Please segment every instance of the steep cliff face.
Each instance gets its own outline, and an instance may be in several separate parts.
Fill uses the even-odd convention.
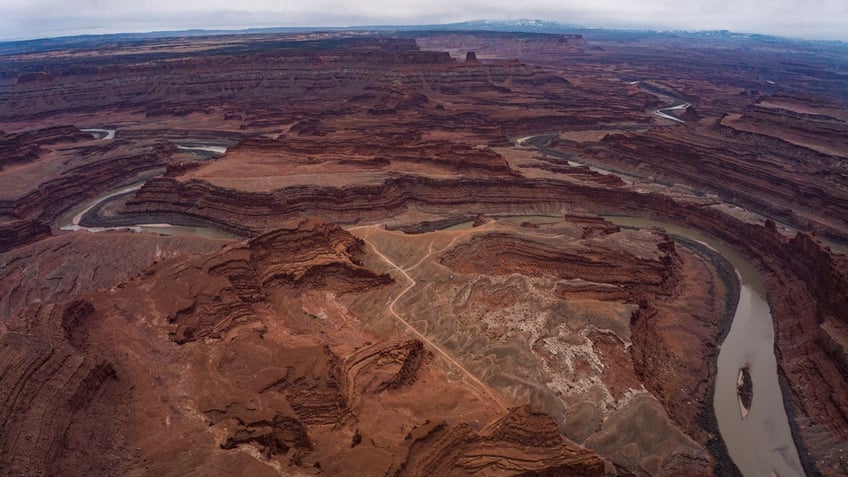
[[[662,403],[672,420],[690,436],[709,450],[712,457],[711,467],[718,476],[738,473],[720,439],[713,411],[712,399],[716,374],[715,361],[719,350],[715,345],[727,330],[732,320],[738,294],[733,267],[707,248],[689,242],[678,245],[680,262],[678,285],[669,296],[656,300],[642,298],[630,318],[632,340],[631,357],[634,371],[643,385]],[[684,452],[677,464],[696,467],[703,457]],[[676,461],[669,458],[669,464]]]
[[[284,39],[234,47],[214,44],[201,54],[188,56],[184,50],[163,48],[160,53],[75,58],[72,66],[58,58],[18,59],[4,63],[3,74],[21,78],[14,84],[0,88],[0,118],[17,121],[29,117],[42,117],[48,114],[71,115],[89,114],[105,108],[142,111],[151,117],[183,115],[210,110],[211,105],[222,105],[224,114],[241,120],[243,126],[260,127],[311,118],[322,118],[362,111],[375,117],[415,110],[434,96],[453,102],[469,95],[489,98],[499,103],[510,103],[510,99],[501,96],[506,92],[535,88],[537,93],[549,93],[547,101],[565,101],[554,92],[567,83],[561,76],[516,62],[502,62],[473,66],[456,62],[444,51],[420,51],[412,39],[373,39],[338,38],[334,39]],[[493,124],[484,112],[471,109],[461,116],[432,112],[450,127],[470,126],[472,122],[484,128]],[[25,70],[40,69],[49,80],[50,92],[45,94],[45,82],[24,80]],[[578,101],[591,108],[592,102],[588,97],[571,97],[569,101]],[[547,117],[568,121],[571,115],[547,113]],[[602,108],[593,107],[594,112],[613,120]],[[304,97],[317,99],[309,104],[302,103]],[[115,80],[121,81],[120,89],[112,86]],[[560,45],[568,44],[568,39],[561,39]],[[532,117],[541,113],[528,111]]]
[[[179,51],[145,52],[138,55],[107,54],[108,58],[80,58],[70,67],[65,63],[44,58],[6,62],[3,73],[16,75],[18,79],[13,86],[3,88],[0,97],[4,119],[58,112],[94,112],[102,108],[119,106],[139,108],[151,115],[171,114],[206,108],[210,104],[235,100],[260,104],[263,93],[312,87],[319,88],[343,82],[352,84],[377,75],[380,67],[393,64],[436,65],[452,61],[445,52],[418,52],[413,40],[393,39],[374,40],[350,38],[311,41],[271,40],[252,44],[215,46],[199,55],[191,56]],[[237,59],[248,57],[255,61],[253,68],[245,68]],[[33,68],[42,70],[37,80],[24,72]],[[111,82],[116,78],[123,79],[120,88],[111,88]],[[49,82],[50,92],[44,95],[45,81]],[[304,74],[303,64],[313,66]],[[209,62],[216,56],[226,61]],[[352,68],[343,71],[341,64]],[[187,97],[193,98],[188,105]]]
[[[808,234],[800,233],[791,239],[782,236],[771,222],[760,225],[734,219],[714,209],[695,210],[688,208],[678,211],[667,211],[671,217],[703,230],[710,230],[715,236],[735,245],[737,249],[751,259],[763,273],[774,321],[776,354],[787,403],[792,406],[793,434],[798,442],[816,463],[806,462],[805,467],[809,473],[813,466],[826,475],[838,475],[845,470],[845,449],[838,443],[846,440],[848,381],[845,377],[841,350],[845,342],[842,324],[846,323],[845,292],[847,285],[845,256],[834,256]]]
[[[403,133],[391,130],[382,131],[372,140],[361,140],[360,131],[338,131],[319,135],[316,131],[297,132],[299,122],[289,130],[289,134],[277,138],[257,137],[247,138],[229,150],[225,157],[192,174],[183,175],[183,180],[198,176],[221,181],[226,179],[231,167],[238,167],[238,162],[247,162],[251,167],[273,166],[278,173],[280,167],[286,167],[286,174],[290,179],[300,173],[332,172],[337,170],[352,174],[387,172],[400,173],[418,171],[429,171],[458,176],[480,176],[513,177],[517,175],[504,158],[489,148],[424,138],[420,132]],[[307,176],[302,179],[305,184],[316,178]],[[254,173],[251,168],[245,173]],[[274,179],[267,178],[266,183]]]
[[[845,333],[845,324],[848,320],[845,304],[847,283],[845,258],[834,258],[807,235],[800,234],[791,240],[782,242],[779,251],[792,257],[789,261],[770,260],[766,283],[771,292],[770,300],[775,319],[775,338],[780,370],[788,383],[785,393],[790,395],[797,414],[797,431],[816,462],[816,467],[826,475],[839,475],[847,469],[848,454],[842,445],[848,438],[846,427],[848,421],[848,376],[846,372],[844,351],[848,338]],[[765,234],[775,233],[766,228]]]

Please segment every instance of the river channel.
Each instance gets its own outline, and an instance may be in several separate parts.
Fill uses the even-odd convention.
[[[121,196],[141,189],[148,177],[143,180],[105,193],[97,197],[77,205],[57,218],[56,225],[60,230],[69,231],[84,230],[95,233],[112,230],[130,230],[136,232],[146,232],[161,235],[185,235],[216,239],[239,239],[240,237],[229,233],[209,228],[193,226],[186,226],[163,223],[142,223],[134,225],[109,227],[88,227],[80,224],[84,216],[100,205]],[[226,153],[227,147],[201,144],[188,146],[177,145],[178,149],[216,154]],[[89,133],[102,140],[109,140],[114,139],[116,133],[115,129],[81,129],[81,131]]]
[[[766,298],[766,291],[760,274],[751,264],[723,243],[694,230],[662,222],[627,216],[603,216],[607,220],[620,226],[637,228],[660,227],[670,234],[701,243],[721,255],[733,265],[740,283],[740,295],[731,326],[718,352],[717,375],[713,399],[715,416],[729,455],[745,477],[773,476],[788,477],[805,475],[792,436],[778,380],[774,343],[773,319]],[[748,414],[743,420],[737,395],[737,381],[739,369],[746,366],[750,368],[753,384],[753,400]],[[543,223],[562,219],[550,216],[527,215],[496,217],[503,221]],[[445,229],[450,230],[471,227],[473,222],[469,221]]]
[[[774,332],[772,318],[761,276],[753,266],[724,244],[693,230],[661,222],[621,216],[604,217],[617,225],[636,227],[660,227],[672,234],[702,243],[725,257],[734,267],[740,280],[740,296],[731,327],[719,350],[714,398],[714,408],[720,432],[731,458],[745,477],[777,475],[784,477],[804,475],[796,447],[793,441],[780,387],[778,383],[777,366],[774,350]],[[750,366],[753,384],[753,399],[748,417],[742,418],[736,392],[738,370],[744,366]]]
[[[57,219],[56,224],[60,230],[69,231],[84,230],[94,233],[112,230],[130,230],[136,232],[144,232],[162,235],[186,235],[216,239],[239,239],[240,237],[221,231],[209,228],[192,226],[185,226],[161,223],[145,223],[125,226],[103,227],[89,227],[80,225],[82,218],[100,204],[137,190],[142,187],[143,181],[107,193],[78,205],[63,214]]]

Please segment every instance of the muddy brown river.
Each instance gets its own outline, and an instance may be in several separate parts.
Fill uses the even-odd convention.
[[[621,226],[642,227],[660,227],[672,234],[702,243],[724,256],[734,267],[740,280],[740,296],[731,327],[719,350],[714,401],[714,408],[720,432],[731,458],[745,477],[777,475],[784,477],[804,475],[796,447],[793,441],[781,391],[778,383],[777,366],[774,350],[774,332],[772,318],[761,276],[753,266],[724,244],[693,230],[660,222],[629,217],[610,216],[605,218]],[[736,388],[739,368],[750,366],[753,385],[753,398],[749,414],[743,419],[740,410]]]

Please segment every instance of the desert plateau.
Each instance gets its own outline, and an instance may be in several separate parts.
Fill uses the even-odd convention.
[[[848,50],[844,43],[789,40],[757,35],[587,32],[544,33],[427,28],[260,32],[154,36],[111,35],[0,44],[0,471],[1,475],[582,476],[841,476],[848,472]]]

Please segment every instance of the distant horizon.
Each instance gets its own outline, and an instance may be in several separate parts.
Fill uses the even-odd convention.
[[[668,31],[730,31],[746,34],[761,34],[795,39],[848,41],[848,3],[843,0],[817,0],[810,2],[791,0],[701,0],[694,2],[683,0],[606,0],[602,3],[571,0],[536,0],[523,4],[506,0],[407,0],[403,2],[378,0],[355,4],[333,0],[313,0],[309,2],[294,2],[287,0],[240,0],[236,6],[229,0],[147,0],[143,2],[125,2],[121,0],[0,0],[0,40],[7,41],[43,39],[91,34],[145,33],[192,30],[240,30],[258,28],[359,28],[450,24],[488,19],[494,21],[515,21],[523,19],[537,19],[594,29]]]
[[[455,22],[408,24],[367,24],[345,25],[289,25],[212,27],[164,28],[148,30],[119,30],[101,29],[73,30],[49,36],[41,36],[13,38],[0,36],[0,42],[7,43],[49,40],[57,40],[65,38],[131,35],[163,35],[196,32],[202,34],[230,33],[238,34],[264,30],[321,31],[368,31],[369,29],[390,31],[394,28],[412,31],[416,28],[433,29],[441,26],[450,27],[457,27],[467,24],[516,25],[516,31],[532,33],[529,22],[541,22],[546,29],[558,24],[563,30],[586,30],[647,32],[659,34],[668,33],[686,33],[691,34],[721,32],[737,35],[759,35],[799,41],[816,41],[848,44],[848,39],[813,38],[758,32],[721,29],[702,29],[631,27],[619,27],[564,23],[558,21],[527,18],[517,18],[504,20],[478,19]],[[537,31],[541,33],[557,34],[559,32]]]

